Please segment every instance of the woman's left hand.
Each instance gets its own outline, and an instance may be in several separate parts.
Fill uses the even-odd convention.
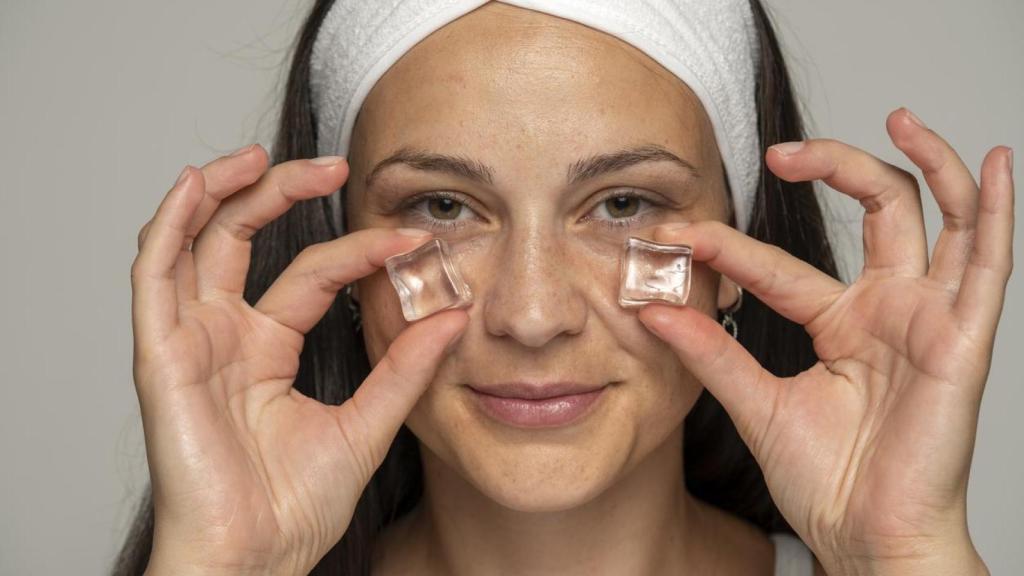
[[[920,169],[943,214],[944,222],[930,261],[917,178],[858,149],[834,140],[808,140],[800,149],[771,148],[766,157],[769,168],[787,182],[817,179],[860,201],[864,208],[864,270],[851,285],[843,284],[777,248],[755,240],[723,224],[705,221],[677,229],[659,228],[655,240],[693,245],[695,259],[722,273],[782,315],[806,327],[820,362],[793,378],[775,378],[712,319],[694,309],[652,304],[639,311],[639,319],[669,344],[726,409],[763,470],[772,497],[787,520],[818,557],[829,574],[987,574],[967,531],[966,494],[981,399],[990,367],[994,339],[1012,266],[1013,194],[1011,150],[994,147],[982,163],[980,188],[954,149],[903,109],[890,113],[886,125],[893,143]]]

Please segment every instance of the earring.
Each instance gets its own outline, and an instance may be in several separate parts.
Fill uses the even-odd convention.
[[[352,295],[352,284],[347,284],[343,290],[345,297],[345,303],[350,313],[355,331],[358,332],[362,330],[361,321],[361,316],[359,304]]]
[[[738,296],[736,302],[728,308],[722,311],[723,315],[721,322],[722,326],[731,333],[734,338],[738,338],[738,324],[734,318],[733,314],[739,310],[742,304],[743,296],[743,289],[737,285]]]

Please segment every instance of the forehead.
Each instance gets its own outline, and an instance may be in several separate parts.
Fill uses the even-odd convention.
[[[566,19],[492,1],[437,30],[404,54],[379,80],[364,102],[353,131],[352,156],[369,164],[404,146],[482,157],[523,158],[536,165],[538,158],[560,159],[598,153],[633,144],[655,143],[667,147],[699,167],[719,158],[710,123],[699,100],[684,83],[638,49],[613,36]]]

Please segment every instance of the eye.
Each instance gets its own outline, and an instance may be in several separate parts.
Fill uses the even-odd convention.
[[[472,219],[475,215],[466,203],[460,200],[455,193],[438,191],[423,194],[413,198],[401,209],[419,224],[429,229],[448,231],[464,226],[466,220]]]
[[[653,208],[659,206],[659,203],[640,194],[633,192],[624,192],[620,191],[607,196],[583,219],[590,220],[595,220],[604,225],[612,227],[623,226],[628,226],[644,219]]]
[[[633,216],[639,211],[639,205],[642,199],[635,196],[620,195],[603,200],[602,206],[609,215],[614,218],[623,218]]]
[[[450,198],[440,197],[436,197],[423,200],[426,202],[429,214],[433,217],[443,220],[453,220],[457,219],[464,205]]]

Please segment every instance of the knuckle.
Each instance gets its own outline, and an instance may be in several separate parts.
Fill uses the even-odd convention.
[[[225,217],[214,218],[212,224],[219,230],[230,238],[239,242],[248,242],[257,231],[251,227],[239,221],[235,221]]]
[[[400,381],[405,379],[404,372],[400,364],[395,358],[392,351],[389,349],[379,363],[382,371],[386,373],[386,379]]]
[[[920,192],[920,184],[918,179],[915,175],[903,168],[896,166],[894,166],[897,178],[915,192],[919,194]]]
[[[972,232],[976,227],[976,221],[971,217],[967,217],[948,211],[943,211],[942,217],[944,229],[953,232]]]
[[[766,270],[765,274],[755,279],[752,283],[753,290],[763,295],[769,295],[774,294],[778,286],[780,277],[779,266],[769,266]],[[769,257],[769,262],[778,262],[788,254],[776,246],[770,245],[768,249]]]
[[[1000,258],[997,258],[993,265],[993,268],[996,273],[1008,279],[1012,274],[1014,265],[1012,255],[1008,252]]]
[[[310,282],[317,290],[325,292],[335,292],[339,291],[341,287],[339,283],[325,273],[321,263],[326,260],[325,256],[326,248],[322,243],[316,243],[308,246],[302,249],[295,259],[297,269],[308,278]]]
[[[140,258],[136,257],[133,261],[130,270],[130,276],[133,287],[143,275],[143,264]]]
[[[1008,280],[1013,270],[1013,262],[1012,258],[1009,254],[1003,255],[999,255],[975,254],[971,261],[973,266],[996,278],[1003,278]]]
[[[862,203],[868,212],[874,212],[880,210],[890,204],[897,201],[909,191],[916,200],[920,202],[920,186],[916,177],[908,171],[899,167],[891,165],[886,165],[879,169],[870,171],[865,187],[868,194],[863,198]]]
[[[310,244],[301,249],[295,259],[295,260],[307,265],[320,259],[324,248],[322,243],[313,243],[315,244]]]
[[[875,170],[867,171],[864,186],[871,192],[874,197],[879,198],[887,194],[892,188],[892,179],[886,176],[883,171]]]
[[[315,288],[322,292],[340,292],[341,286],[338,282],[324,274],[321,268],[317,266],[312,266],[309,271],[308,276]]]
[[[150,220],[141,227],[139,232],[137,236],[137,240],[139,249],[140,249],[144,243],[147,236],[153,220]]]
[[[835,166],[841,164],[845,156],[849,154],[851,147],[838,139],[831,138],[806,139],[807,150],[812,151]]]
[[[301,249],[294,259],[294,264],[300,268],[308,268],[313,266],[320,258],[321,249],[318,244],[311,244]]]
[[[952,148],[943,142],[942,148],[935,153],[928,156],[924,161],[930,165],[922,169],[927,174],[932,174],[937,175],[951,172],[955,166],[953,163],[955,153]]]
[[[291,203],[298,199],[290,183],[296,179],[287,177],[282,171],[292,167],[280,165],[273,168],[269,173],[267,179],[267,183],[273,194]]]

